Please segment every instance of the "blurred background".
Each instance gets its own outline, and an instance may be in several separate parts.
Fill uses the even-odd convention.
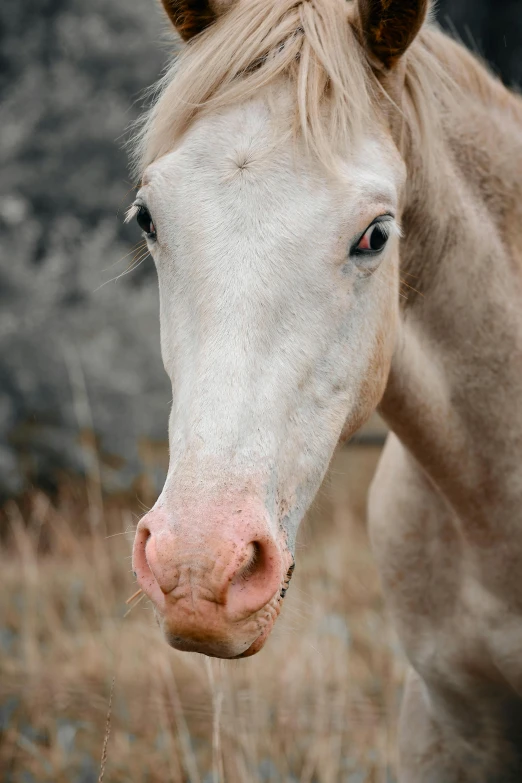
[[[139,230],[122,222],[133,193],[124,142],[143,105],[143,91],[156,80],[175,49],[157,0],[1,0],[0,17],[0,486],[2,559],[0,609],[0,778],[5,781],[89,783],[98,780],[112,677],[115,681],[105,781],[346,781],[350,783],[393,780],[393,724],[404,665],[385,616],[364,530],[364,499],[379,453],[380,424],[373,425],[362,445],[352,445],[339,454],[302,533],[296,580],[280,629],[260,659],[230,667],[171,652],[158,638],[151,612],[142,605],[131,612],[124,600],[134,591],[128,557],[135,520],[161,487],[166,461],[165,442],[170,389],[160,361],[156,280],[152,261],[136,252]],[[522,83],[522,14],[519,0],[438,0],[437,20],[484,58],[509,86]]]

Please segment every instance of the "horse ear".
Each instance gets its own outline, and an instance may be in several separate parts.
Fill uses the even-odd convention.
[[[162,3],[172,23],[183,40],[188,41],[193,37],[201,32],[208,26],[213,23],[224,10],[232,3],[227,0],[162,0]]]
[[[358,0],[358,7],[363,39],[371,60],[382,68],[391,69],[405,52],[416,36],[425,20],[430,0]]]

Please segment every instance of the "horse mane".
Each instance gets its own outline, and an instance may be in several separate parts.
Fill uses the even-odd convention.
[[[387,96],[373,73],[355,27],[354,4],[345,0],[249,0],[245,3],[240,0],[182,50],[157,86],[155,99],[134,140],[135,173],[140,177],[147,165],[172,150],[176,142],[198,116],[249,98],[284,74],[290,77],[295,86],[295,123],[309,149],[330,168],[337,154],[344,154],[362,138],[375,114],[376,102]],[[441,114],[453,101],[456,105],[455,91],[465,95],[454,82],[455,58],[461,59],[472,80],[492,81],[480,64],[461,47],[450,40],[428,22],[406,54],[405,77],[406,100],[400,110],[404,115],[408,138],[414,137],[426,152],[425,163],[436,173]],[[449,45],[452,53],[448,63],[444,63],[444,52]]]

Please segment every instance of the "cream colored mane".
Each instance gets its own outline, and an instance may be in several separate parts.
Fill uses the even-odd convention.
[[[155,159],[168,152],[198,114],[220,108],[249,97],[284,73],[291,75],[296,85],[296,115],[303,133],[311,149],[325,158],[332,148],[341,148],[361,132],[370,111],[370,74],[363,52],[347,19],[348,4],[343,0],[323,0],[319,3],[305,2],[298,4],[293,0],[250,0],[237,3],[213,25],[186,47],[160,82],[158,99],[145,120],[137,148],[137,164],[140,172]],[[320,111],[327,94],[330,105],[328,113]]]
[[[335,154],[345,154],[369,128],[377,101],[389,98],[371,70],[355,29],[354,4],[343,0],[318,0],[297,3],[293,0],[241,0],[183,49],[158,85],[154,104],[142,121],[142,126],[135,139],[134,157],[136,174],[140,178],[146,166],[170,151],[197,116],[245,100],[283,74],[289,75],[295,85],[295,121],[309,149],[330,167]],[[404,117],[408,138],[415,138],[422,147],[425,166],[436,172],[441,114],[465,99],[466,91],[461,91],[453,78],[465,71],[464,81],[491,83],[485,71],[470,55],[428,23],[406,55],[404,102],[400,109]]]
[[[295,84],[295,120],[310,150],[328,164],[333,155],[347,150],[368,128],[376,99],[382,94],[349,17],[353,16],[353,4],[340,0],[297,3],[293,0],[249,0],[236,4],[215,23],[181,52],[158,85],[156,101],[144,120],[136,139],[135,154],[136,173],[140,176],[148,164],[170,151],[198,115],[244,100],[275,80],[281,74],[288,74]],[[437,124],[438,109],[430,98],[435,84],[447,84],[447,75],[421,40],[413,46],[408,61],[407,80],[410,86],[417,125],[429,146]]]

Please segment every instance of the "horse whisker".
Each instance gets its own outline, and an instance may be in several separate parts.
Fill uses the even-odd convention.
[[[123,620],[124,619],[129,615],[133,608],[134,608],[147,596],[144,592],[136,601],[133,605],[130,606],[123,616]]]
[[[140,588],[136,591],[136,592],[127,599],[125,603],[128,605],[144,591]]]

